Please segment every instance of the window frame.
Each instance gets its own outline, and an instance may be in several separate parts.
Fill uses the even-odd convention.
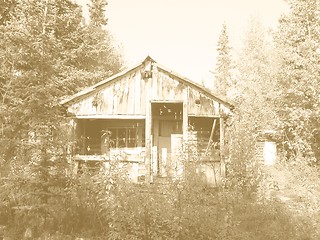
[[[108,127],[107,130],[111,132],[110,139],[110,148],[118,149],[125,148],[130,148],[145,147],[144,132],[144,128],[140,127],[126,127],[123,126],[119,127]],[[121,146],[120,142],[123,137],[119,137],[119,130],[123,130],[124,129],[125,131],[125,142],[124,146]],[[143,132],[142,133],[141,136],[141,140],[139,138],[139,131]],[[133,130],[134,134],[130,136],[130,130]],[[113,133],[115,132],[116,136],[112,136],[112,132]],[[129,142],[132,140],[133,141],[133,145]],[[139,141],[141,141],[140,146],[139,145]]]

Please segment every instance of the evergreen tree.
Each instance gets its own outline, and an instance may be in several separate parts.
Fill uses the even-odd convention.
[[[49,227],[51,218],[58,219],[61,196],[69,181],[66,174],[67,154],[66,147],[70,141],[61,133],[60,128],[65,122],[62,109],[59,104],[61,97],[70,94],[94,82],[119,70],[120,64],[119,57],[113,60],[111,56],[117,56],[111,42],[111,38],[105,30],[96,28],[93,35],[90,26],[85,24],[80,7],[71,0],[16,0],[14,14],[9,15],[5,24],[0,25],[0,59],[2,63],[0,70],[0,122],[1,126],[0,153],[1,176],[8,177],[2,189],[3,194],[9,191],[14,200],[13,207],[17,209],[11,221],[19,221],[20,216],[29,226],[36,229]],[[4,169],[12,169],[4,174]],[[38,219],[34,223],[29,219]],[[107,51],[98,52],[103,49]]]
[[[107,23],[107,19],[105,15],[105,9],[107,5],[108,4],[106,0],[91,0],[91,5],[89,5],[90,20],[90,24],[96,27],[101,27],[106,25]]]
[[[118,49],[114,46],[112,37],[106,29],[107,19],[105,16],[105,8],[108,3],[104,0],[92,0],[89,6],[90,18],[89,25],[84,28],[82,34],[81,42],[77,50],[74,52],[75,56],[74,63],[79,65],[77,67],[84,71],[90,75],[82,79],[86,80],[84,85],[78,85],[76,89],[79,90],[86,85],[91,85],[118,72],[123,64],[122,59]]]
[[[45,0],[39,1],[26,1],[22,0],[17,2],[16,13],[8,22],[6,26],[1,26],[1,36],[0,57],[3,63],[0,72],[0,91],[3,103],[2,108],[5,112],[6,120],[6,134],[17,132],[24,129],[28,132],[31,125],[38,125],[39,121],[48,122],[49,119],[56,119],[50,117],[53,107],[57,105],[60,97],[74,92],[118,71],[121,65],[120,57],[114,50],[109,33],[106,30],[85,26],[80,7],[71,1],[60,0],[50,1]]]
[[[222,96],[226,96],[229,89],[232,84],[231,72],[232,68],[231,55],[231,48],[229,45],[229,39],[227,31],[227,27],[225,23],[222,26],[222,31],[221,31],[217,45],[217,49],[218,53],[216,66],[215,71],[215,81],[214,88],[216,92]]]
[[[14,13],[15,8],[16,4],[16,0],[0,0],[0,25],[4,25],[11,17]]]
[[[281,70],[279,73],[277,82],[281,98],[279,100],[278,105],[280,106],[279,111],[282,121],[282,127],[284,131],[286,144],[288,152],[292,153],[315,156],[319,162],[320,156],[320,135],[319,131],[320,125],[320,86],[319,82],[320,68],[319,62],[320,36],[319,37],[320,24],[319,5],[317,0],[312,0],[308,1],[302,0],[293,0],[289,2],[290,10],[289,14],[281,18],[278,31],[275,36],[275,41],[281,56]]]
[[[2,27],[2,31],[1,57],[4,63],[1,68],[1,75],[2,83],[1,90],[2,100],[7,109],[6,114],[6,135],[19,138],[31,129],[42,124],[50,124],[48,122],[55,118],[51,114],[54,106],[58,103],[58,98],[66,93],[66,84],[62,76],[68,71],[69,52],[76,48],[80,39],[77,31],[81,27],[82,17],[79,8],[71,2],[67,1],[22,1],[17,2],[16,13],[6,25]]]

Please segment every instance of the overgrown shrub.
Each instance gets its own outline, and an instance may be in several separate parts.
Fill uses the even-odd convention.
[[[82,174],[77,174],[72,171],[73,165],[67,164],[68,158],[60,151],[47,151],[20,148],[19,158],[11,166],[11,170],[6,179],[2,179],[2,184],[0,194],[0,214],[5,217],[2,224],[6,226],[6,236],[16,239],[27,237],[42,239],[71,239],[78,237],[89,239],[224,239],[304,239],[312,239],[305,219],[292,216],[283,205],[272,198],[268,200],[261,191],[260,183],[263,176],[254,158],[254,137],[242,121],[234,123],[232,129],[233,133],[232,142],[228,142],[228,174],[223,183],[215,188],[209,187],[201,180],[199,174],[195,170],[194,161],[185,160],[185,178],[169,179],[165,182],[156,182],[148,185],[129,182],[126,173],[119,162],[114,161],[104,167],[99,172],[93,173],[88,169],[82,168]],[[19,161],[28,158],[32,161]]]

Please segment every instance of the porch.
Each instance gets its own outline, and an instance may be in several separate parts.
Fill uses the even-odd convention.
[[[78,164],[78,169],[81,164],[86,164],[92,166],[102,166],[98,162],[103,162],[107,165],[114,160],[126,165],[130,173],[134,182],[144,181],[144,177],[147,173],[146,159],[149,158],[150,164],[150,171],[152,176],[165,177],[178,177],[182,175],[184,162],[187,159],[193,161],[198,161],[201,166],[208,164],[206,163],[220,162],[220,119],[212,117],[204,117],[188,116],[188,130],[185,134],[182,129],[183,121],[183,114],[182,103],[158,103],[152,105],[152,115],[151,134],[149,138],[146,134],[146,120],[144,117],[125,119],[121,118],[107,119],[97,119],[81,118],[75,119],[74,132],[75,145],[74,152],[74,159]],[[146,148],[146,138],[150,139],[150,148]],[[185,135],[189,136],[185,141],[183,137]],[[148,149],[150,153],[148,156]]]

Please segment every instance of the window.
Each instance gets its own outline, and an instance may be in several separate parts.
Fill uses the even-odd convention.
[[[136,137],[137,133],[136,135],[136,130],[134,129],[128,129],[127,138],[127,147],[136,147],[137,145]]]
[[[124,148],[143,147],[144,145],[144,133],[143,129],[139,128],[125,127],[114,127],[108,129],[110,132],[110,144],[111,148]]]

